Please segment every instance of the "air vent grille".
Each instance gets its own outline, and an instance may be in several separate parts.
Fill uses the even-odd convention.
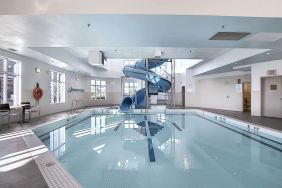
[[[239,40],[245,37],[251,33],[245,32],[219,32],[217,33],[208,40],[236,40],[234,41]]]
[[[277,75],[277,71],[275,69],[273,70],[267,70],[267,76],[276,76]]]

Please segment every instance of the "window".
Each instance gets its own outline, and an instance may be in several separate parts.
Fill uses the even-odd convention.
[[[65,101],[65,74],[63,73],[58,72],[54,71],[51,70],[50,73],[50,95],[50,103],[53,104],[60,103],[64,103]]]
[[[20,65],[21,67],[20,61],[19,61],[4,57],[0,57],[0,102],[3,103],[9,103],[11,106],[20,104],[21,94],[21,83],[20,74],[21,70]]]
[[[124,60],[124,66],[131,65],[131,66],[134,65],[135,65],[135,64],[138,60],[139,59],[133,60],[135,59],[131,60]]]
[[[104,99],[105,101],[106,97],[106,81],[98,80],[91,80],[91,99]]]
[[[130,96],[134,94],[138,89],[138,83],[134,81],[124,81],[124,87],[123,87],[124,89],[123,94],[126,96]]]

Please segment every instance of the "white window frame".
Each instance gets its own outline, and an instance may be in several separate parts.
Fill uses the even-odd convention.
[[[92,79],[94,80],[91,80],[90,85],[90,90],[91,100],[106,100],[107,95],[106,92],[107,89],[106,86],[107,85],[105,80],[96,79]],[[101,92],[104,88],[104,95],[102,95],[102,92]],[[93,92],[92,88],[93,86],[94,90]],[[99,94],[98,90],[99,88],[100,92]],[[105,84],[102,84],[103,83]]]
[[[8,103],[12,106],[15,106],[20,105],[21,101],[21,61],[2,56],[0,56],[0,60],[1,58],[3,61],[3,71],[1,72],[0,73],[3,77],[3,90],[1,91],[3,95],[3,99],[2,103]],[[14,76],[13,91],[13,104],[9,103],[8,98],[8,93],[7,95],[8,89],[8,80],[9,76],[8,75]],[[9,73],[8,70],[8,61],[15,62],[14,71],[14,73]]]
[[[52,70],[50,70],[50,104],[58,104],[65,103],[65,99],[66,91],[65,82],[66,78],[65,73],[60,72]],[[54,90],[54,84],[56,84],[56,93]],[[56,76],[53,75],[56,73]],[[55,102],[55,98],[56,96],[56,100]],[[60,77],[61,76],[63,77]]]
[[[135,63],[140,59],[127,59],[123,61],[124,66],[131,66],[135,65]]]
[[[139,88],[140,87],[138,82],[136,81],[130,80],[126,81],[128,80],[124,80],[123,85],[123,96],[125,97],[133,95],[135,93],[136,93]],[[126,90],[127,88],[129,92],[127,94]]]

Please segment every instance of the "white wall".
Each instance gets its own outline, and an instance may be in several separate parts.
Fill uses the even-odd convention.
[[[277,76],[281,76],[282,74],[282,60],[275,60],[277,61],[272,61],[268,62],[253,64],[252,67],[252,96],[251,111],[252,115],[259,116],[261,116],[261,78],[263,77],[267,77],[267,70],[274,70],[274,68],[277,72]]]
[[[85,98],[88,99],[89,99],[89,103],[91,106],[104,105],[119,105],[121,101],[121,79],[115,78],[90,78],[88,77],[86,81],[87,85],[86,83],[87,87],[85,89]],[[90,85],[91,79],[105,80],[106,82],[106,100],[99,100],[101,99],[95,100],[90,100]]]
[[[238,79],[241,79],[241,83],[246,82],[251,82],[251,75],[246,75],[226,76],[226,74],[222,75],[225,77],[217,77],[220,75],[212,75],[208,77],[192,77],[191,74],[192,74],[191,70],[187,70],[187,83],[186,98],[186,102],[185,107],[194,107],[211,108],[227,110],[239,111],[243,111],[243,93],[235,90],[236,85]]]
[[[182,86],[187,86],[186,85],[186,72],[183,73],[176,73],[175,76],[175,104],[178,105],[182,105],[182,94],[181,90]],[[188,89],[185,87],[185,91],[186,90]]]
[[[101,79],[106,81],[107,84],[106,89],[106,100],[90,100],[90,84],[91,80],[96,78],[87,76],[77,73],[58,68],[23,56],[0,49],[0,55],[21,61],[22,65],[21,79],[22,83],[21,90],[21,101],[24,102],[29,101],[33,104],[36,104],[32,94],[33,89],[38,81],[44,93],[39,105],[41,110],[41,115],[44,115],[64,111],[71,109],[71,103],[73,99],[82,100],[89,105],[116,105],[120,103],[121,97],[120,83],[120,79],[115,78],[111,79]],[[65,73],[66,77],[66,102],[61,104],[50,104],[50,75],[49,70],[53,70]],[[85,92],[75,92],[69,93],[68,90],[71,87],[79,89],[84,89]],[[40,73],[35,73],[35,68],[40,67]]]

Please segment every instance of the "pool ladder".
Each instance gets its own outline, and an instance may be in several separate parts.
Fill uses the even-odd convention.
[[[71,108],[71,113],[74,114],[75,114],[80,111],[81,112],[87,109],[88,107],[83,100],[78,100],[74,99],[73,101],[72,99]]]

